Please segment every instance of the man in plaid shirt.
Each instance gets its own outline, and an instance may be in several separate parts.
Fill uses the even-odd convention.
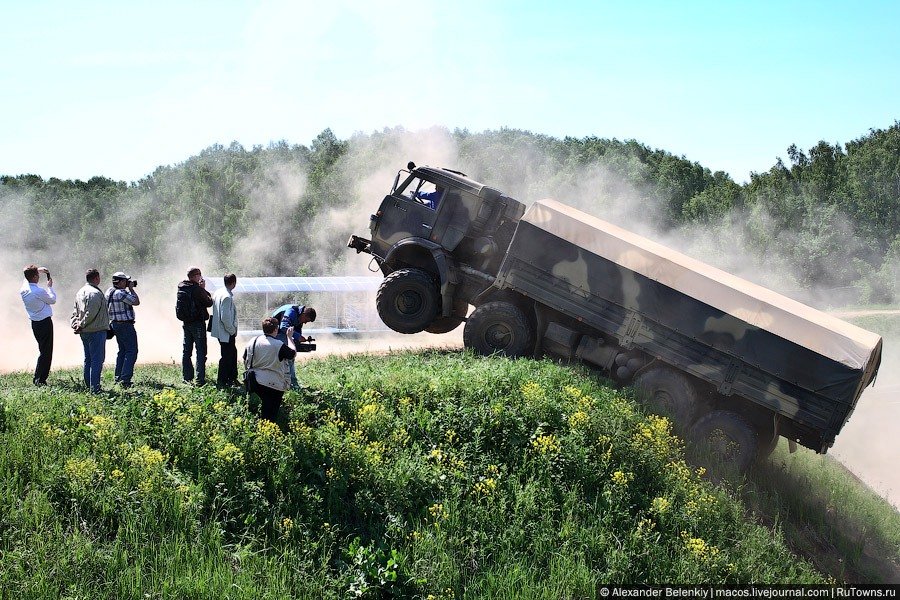
[[[140,301],[130,277],[123,272],[117,272],[112,277],[113,285],[106,292],[110,322],[118,343],[119,350],[117,356],[115,372],[115,381],[125,388],[131,387],[134,368],[138,352],[137,337],[134,324],[135,320],[134,306],[140,305]]]

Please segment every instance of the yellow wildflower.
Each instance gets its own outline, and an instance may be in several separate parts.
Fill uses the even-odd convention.
[[[279,439],[283,435],[278,425],[271,421],[264,419],[260,419],[257,423],[257,433],[260,438],[272,440]]]
[[[625,472],[618,470],[612,474],[611,479],[616,485],[623,486],[627,486],[629,482],[633,480],[634,474],[630,472]]]
[[[692,537],[686,532],[682,530],[681,535],[685,544],[685,548],[693,555],[701,559],[707,560],[715,558],[718,554],[719,550],[716,546],[708,544],[704,539],[700,538]]]
[[[231,442],[227,443],[216,451],[216,457],[226,463],[239,465],[243,463],[244,459],[243,452],[235,445]]]
[[[93,481],[97,468],[97,463],[91,458],[83,459],[68,459],[64,467],[64,471],[72,484],[78,487],[87,487]]]
[[[542,401],[545,397],[544,391],[538,383],[532,382],[528,382],[521,386],[521,393],[524,399],[529,402],[537,402]]]
[[[145,444],[132,453],[130,458],[132,463],[136,466],[142,468],[147,471],[154,471],[161,467],[166,461],[168,457],[158,450],[153,449]]]
[[[553,454],[558,454],[561,448],[554,434],[539,435],[531,441],[532,448],[542,455]]]
[[[374,441],[366,445],[365,452],[368,459],[373,465],[378,465],[383,462],[384,446],[382,442],[378,441]]]
[[[357,412],[357,416],[360,421],[366,421],[371,419],[378,415],[381,409],[379,403],[372,403],[364,404]]]
[[[104,415],[93,415],[87,425],[88,429],[91,429],[98,440],[101,440],[111,434],[114,424],[113,419]]]
[[[664,497],[657,497],[652,500],[651,505],[651,512],[658,514],[663,514],[667,512],[671,505],[670,501]]]
[[[428,510],[432,517],[435,521],[437,523],[448,518],[449,514],[444,507],[442,503],[436,503],[430,506]]]
[[[49,439],[54,440],[60,438],[64,433],[63,429],[59,427],[55,427],[48,423],[44,422],[41,426],[41,430],[44,436]]]
[[[473,486],[473,491],[476,496],[490,496],[496,491],[497,483],[495,479],[491,477],[483,477]]]
[[[587,413],[581,410],[578,410],[569,416],[568,420],[569,424],[572,429],[578,429],[584,425],[589,421],[589,417]]]

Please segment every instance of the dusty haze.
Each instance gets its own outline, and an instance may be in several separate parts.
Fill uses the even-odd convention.
[[[291,231],[276,216],[294,209],[307,186],[306,174],[294,165],[273,166],[267,174],[267,185],[251,192],[249,212],[262,224],[237,242],[231,261],[215,256],[193,236],[189,218],[174,225],[169,232],[163,259],[153,265],[114,265],[111,270],[123,270],[140,280],[141,305],[136,308],[140,363],[181,363],[181,326],[174,316],[175,287],[191,264],[201,266],[207,280],[218,280],[224,272],[260,274],[260,265],[284,263],[278,249],[289,236],[302,236],[306,250],[281,272],[265,274],[296,275],[302,268],[321,274],[382,276],[369,270],[371,257],[352,253],[343,246],[350,233],[368,236],[368,218],[388,191],[398,169],[412,159],[418,164],[456,168],[528,204],[550,196],[745,278],[824,309],[830,290],[796,292],[798,279],[774,247],[761,256],[748,249],[741,224],[746,215],[736,214],[715,227],[694,226],[662,232],[658,228],[663,208],[646,202],[647,192],[623,181],[602,163],[589,166],[576,178],[563,178],[556,172],[553,160],[532,144],[519,144],[510,149],[467,145],[465,151],[447,129],[434,128],[415,132],[398,129],[350,138],[350,149],[336,165],[341,178],[347,182],[345,201],[338,207],[323,209],[303,231]],[[92,256],[72,256],[70,241],[64,235],[42,241],[46,251],[31,254],[22,249],[36,247],[41,235],[40,223],[22,222],[22,199],[12,197],[0,207],[0,286],[8,292],[0,313],[0,325],[6,333],[9,351],[0,355],[0,371],[32,371],[36,357],[36,346],[18,294],[24,265],[31,262],[51,268],[59,300],[54,307],[55,343],[53,367],[76,366],[83,360],[80,339],[67,327],[75,293],[84,283],[84,270],[95,265]],[[896,506],[900,495],[900,476],[894,462],[900,454],[900,436],[897,429],[900,415],[900,360],[894,340],[886,340],[884,359],[876,385],[866,391],[831,453]],[[420,334],[413,336],[387,335],[356,342],[320,337],[318,356],[326,352],[381,351],[432,346],[460,347],[462,328],[443,336]],[[136,201],[133,210],[111,216],[97,227],[99,244],[105,228],[138,224],[153,217],[154,208],[145,197]],[[840,218],[834,227],[845,233],[848,248],[857,244]],[[218,344],[210,340],[208,365],[218,361]],[[114,363],[117,347],[114,340],[107,345],[107,364]],[[111,271],[102,273],[102,289],[109,287]],[[785,248],[797,241],[786,234],[781,238]],[[767,216],[758,214],[753,217],[763,224]],[[241,313],[240,317],[263,317]]]

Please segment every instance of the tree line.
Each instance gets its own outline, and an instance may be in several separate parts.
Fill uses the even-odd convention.
[[[437,130],[435,134],[460,164],[469,175],[526,202],[543,197],[556,197],[625,226],[638,217],[662,233],[696,238],[698,258],[715,264],[723,249],[739,240],[743,253],[763,271],[775,267],[792,275],[789,287],[855,288],[861,302],[888,303],[900,298],[900,127],[899,122],[842,145],[821,142],[806,151],[793,146],[788,149],[789,165],[779,160],[766,172],[753,174],[745,184],[664,150],[653,149],[637,141],[597,138],[558,138],[510,128],[481,132]],[[162,166],[138,181],[129,183],[98,176],[85,181],[22,175],[0,177],[0,215],[19,224],[4,235],[4,246],[37,253],[62,242],[70,254],[106,270],[124,265],[151,265],[172,256],[174,243],[200,243],[211,255],[210,262],[239,269],[242,275],[334,275],[347,254],[340,251],[349,233],[361,233],[380,198],[361,188],[360,181],[379,169],[389,173],[416,156],[405,156],[403,148],[430,142],[398,128],[339,139],[327,128],[307,146],[282,141],[264,146],[214,145],[176,165]],[[342,209],[354,218],[326,219],[325,215]],[[383,183],[382,195],[390,185],[390,176]]]

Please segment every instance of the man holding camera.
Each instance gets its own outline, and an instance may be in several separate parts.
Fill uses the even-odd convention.
[[[205,281],[199,268],[191,267],[187,273],[187,279],[179,283],[176,301],[176,317],[183,322],[183,329],[184,335],[182,365],[184,382],[193,383],[195,371],[191,356],[196,345],[196,384],[201,386],[206,384],[206,362],[207,354],[206,321],[210,318],[207,309],[214,304],[211,295],[205,288]]]
[[[302,328],[304,324],[316,321],[317,312],[313,307],[294,305],[289,305],[281,308],[285,309],[281,318],[279,330],[276,338],[284,343],[287,343],[288,333],[288,328],[292,331],[291,336],[296,345],[307,341],[306,337],[302,335]],[[292,389],[297,389],[299,386],[296,376],[295,362],[292,358],[289,362],[289,371],[290,381]],[[283,309],[277,309],[278,313]]]
[[[134,289],[138,282],[132,279],[122,271],[112,274],[112,286],[106,292],[110,323],[118,344],[118,351],[115,370],[115,381],[125,388],[132,387],[132,379],[138,351],[138,344],[135,326],[135,317],[134,306],[140,305],[140,299]]]
[[[39,354],[33,378],[33,384],[40,386],[45,386],[51,367],[53,348],[52,304],[55,304],[57,298],[53,286],[53,280],[47,268],[30,264],[23,269],[25,280],[20,290],[21,296],[32,327],[33,334],[38,344]],[[41,273],[45,273],[47,280],[47,289],[43,289],[38,284]]]

